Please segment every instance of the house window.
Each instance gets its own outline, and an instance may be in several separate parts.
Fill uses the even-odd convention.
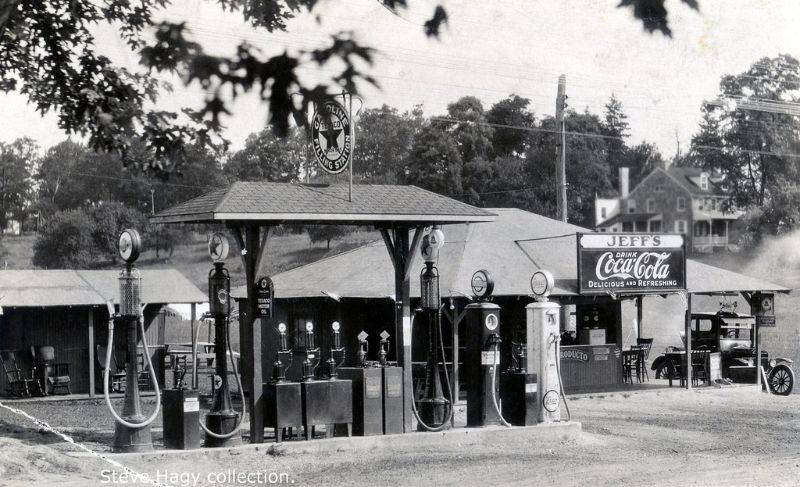
[[[652,198],[651,198],[647,200],[647,211],[648,213],[652,213],[655,212],[655,200]]]
[[[687,222],[684,220],[676,220],[675,223],[675,232],[678,233],[685,234],[686,232]]]
[[[632,222],[623,222],[622,225],[622,231],[625,232],[632,232],[633,230],[633,226]]]
[[[605,233],[607,231],[605,227],[601,227],[600,230],[601,232]]]
[[[636,201],[632,199],[628,200],[627,199],[627,204],[628,212],[630,213],[634,213],[636,210]]]
[[[708,175],[704,173],[702,174],[701,175],[700,182],[700,186],[702,190],[708,190],[709,188],[709,182]]]
[[[664,190],[664,186],[661,184],[657,184],[655,187],[655,191],[658,192],[663,192]]]
[[[683,197],[678,197],[677,200],[677,211],[684,211],[686,208],[686,199]]]
[[[662,230],[662,224],[661,220],[651,220],[649,223],[650,227],[649,231],[652,232],[661,232]]]
[[[604,207],[602,207],[601,210],[601,218],[606,218],[607,214],[607,209]]]

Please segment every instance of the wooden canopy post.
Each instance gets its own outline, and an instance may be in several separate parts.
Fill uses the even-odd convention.
[[[643,296],[640,295],[636,297],[637,319],[637,338],[642,338],[642,330],[643,308]]]
[[[228,226],[237,240],[242,251],[241,256],[246,277],[245,285],[247,294],[246,312],[243,317],[240,313],[239,322],[240,347],[243,385],[247,394],[247,410],[250,416],[250,443],[264,443],[264,411],[262,365],[262,324],[260,319],[256,320],[257,306],[254,285],[260,258],[269,230],[268,226],[263,227],[263,237],[261,234],[262,226],[252,224],[240,226]]]
[[[759,391],[761,391],[762,387],[761,348],[758,323],[757,325],[757,318],[754,323],[753,336],[753,344],[755,352],[755,358],[754,363],[756,367],[756,384]],[[750,308],[749,313],[752,317],[753,313],[753,293],[747,292],[741,292],[740,294],[745,300]]]
[[[688,292],[686,294],[685,330],[686,344],[685,348],[686,356],[684,374],[686,382],[686,390],[691,389],[692,375],[692,360],[691,356],[692,352],[692,329],[691,320],[692,298],[692,294]]]
[[[460,395],[460,390],[459,377],[460,373],[459,368],[459,326],[461,322],[466,314],[466,307],[459,312],[456,311],[452,295],[449,299],[452,310],[448,310],[448,306],[446,304],[444,315],[450,322],[452,327],[452,345],[453,349],[452,356],[453,363],[451,379],[451,386],[453,405],[457,402]]]
[[[404,432],[412,431],[412,415],[413,387],[411,341],[410,277],[411,265],[413,254],[421,239],[423,227],[416,227],[412,243],[409,240],[410,226],[395,226],[390,234],[389,229],[381,227],[380,231],[389,252],[395,272],[395,338],[397,362],[403,369],[403,416]]]
[[[89,370],[89,397],[94,399],[95,395],[96,380],[95,377],[95,339],[94,316],[94,306],[88,308],[88,324],[89,364],[88,362]],[[44,383],[42,387],[47,387]]]

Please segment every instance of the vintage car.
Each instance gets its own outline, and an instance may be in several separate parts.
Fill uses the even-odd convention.
[[[722,311],[714,313],[692,313],[692,350],[707,350],[720,353],[721,378],[735,382],[754,383],[756,378],[754,339],[755,317],[728,311]],[[793,391],[794,375],[790,365],[793,361],[789,359],[776,357],[770,359],[768,353],[762,349],[761,354],[761,363],[767,378],[767,383],[773,394],[788,395]],[[674,356],[668,354],[657,357],[651,367],[655,372],[656,378],[675,377],[680,365],[673,362]],[[682,349],[675,347],[671,347],[669,351]]]

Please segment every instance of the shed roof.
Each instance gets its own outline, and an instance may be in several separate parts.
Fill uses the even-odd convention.
[[[152,222],[159,223],[245,221],[328,223],[336,222],[349,223],[437,222],[444,223],[490,221],[495,217],[492,213],[435,193],[414,186],[402,185],[352,185],[353,197],[351,202],[348,197],[348,184],[303,184],[263,182],[235,182],[229,188],[219,189],[167,209],[150,218]]]
[[[108,299],[116,304],[119,300],[118,281],[119,271],[115,270],[0,270],[0,307],[39,307],[104,305]],[[175,269],[141,270],[143,282],[142,303],[192,303],[208,301],[205,294]]]
[[[545,268],[553,273],[556,285],[553,294],[564,296],[577,295],[576,232],[590,233],[589,230],[518,209],[490,209],[499,216],[492,223],[451,225],[444,230],[446,243],[441,250],[438,265],[440,276],[440,289],[443,296],[470,293],[470,277],[477,269],[487,269],[495,279],[495,296],[530,295],[530,279],[534,271]],[[322,297],[324,291],[343,297],[366,298],[395,297],[392,265],[387,251],[382,242],[377,241],[353,250],[277,274],[273,278],[276,298],[297,298]],[[687,287],[691,293],[758,291],[789,291],[782,286],[690,260],[687,263]],[[419,272],[424,265],[417,252],[413,258],[411,282],[411,297],[419,297]],[[233,290],[233,297],[245,297],[244,287]]]

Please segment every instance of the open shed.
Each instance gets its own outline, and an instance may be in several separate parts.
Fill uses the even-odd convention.
[[[95,356],[97,344],[105,348],[108,338],[106,302],[111,301],[117,306],[119,301],[118,281],[119,271],[113,270],[8,270],[0,272],[0,349],[20,351],[21,359],[29,369],[31,358],[30,348],[47,345],[54,347],[57,361],[70,364],[71,388],[73,393],[89,393],[91,397],[102,387],[99,362]],[[149,345],[163,345],[165,321],[170,318],[165,311],[166,305],[174,303],[199,303],[207,301],[206,295],[175,269],[142,270],[142,303],[145,303],[145,325]],[[6,378],[4,374],[0,378],[0,392],[6,391]],[[114,340],[121,339],[121,334],[117,333]]]

